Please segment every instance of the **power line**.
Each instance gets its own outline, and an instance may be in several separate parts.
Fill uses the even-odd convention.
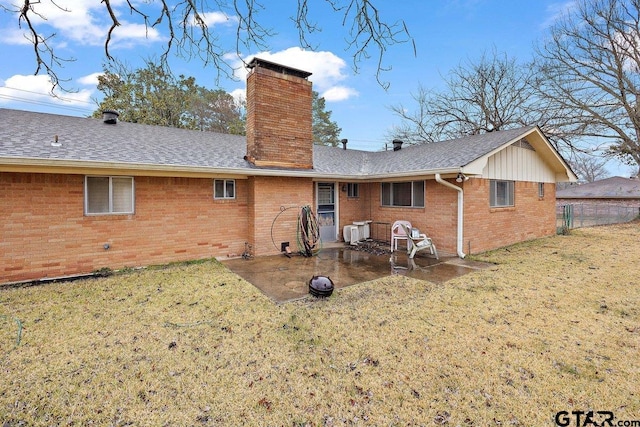
[[[20,102],[28,104],[44,106],[52,108],[76,112],[76,113],[91,114],[92,112],[90,109],[73,105],[67,105],[35,99],[0,93],[0,99],[5,99],[11,101]],[[0,90],[5,89],[12,91],[22,92],[36,95],[43,97],[58,99],[64,102],[68,102],[76,104],[80,104],[93,105],[93,103],[91,102],[64,97],[59,96],[55,97],[50,94],[46,94],[39,92],[7,86],[2,86]]]
[[[76,107],[67,105],[57,104],[49,102],[35,100],[26,98],[22,98],[13,96],[9,96],[0,94],[0,99],[5,99],[11,101],[20,102],[28,104],[38,105],[53,108],[83,113],[91,114],[92,112],[90,109],[82,107]]]
[[[24,89],[7,86],[1,86],[0,90],[4,88],[5,89],[13,90],[23,92],[34,94],[40,96],[54,98],[59,99],[65,101],[76,103],[81,103],[89,105],[93,105],[93,102],[85,101],[71,98],[67,98],[59,96],[54,96],[49,93],[45,93],[32,91]],[[5,96],[10,96],[9,94]]]
[[[348,142],[356,142],[375,143],[382,143],[389,142],[388,140],[380,139],[362,139],[348,138]]]

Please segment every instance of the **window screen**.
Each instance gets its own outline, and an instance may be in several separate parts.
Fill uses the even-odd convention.
[[[347,197],[351,198],[355,198],[359,197],[359,184],[357,183],[348,183],[347,186]]]
[[[424,198],[425,194],[424,189],[424,181],[414,181],[410,182],[382,183],[382,206],[408,207],[424,207]]]
[[[85,212],[88,214],[129,214],[134,212],[134,181],[132,177],[97,177],[87,176],[85,180]]]
[[[514,206],[514,181],[490,180],[490,207],[503,207]]]
[[[216,179],[214,182],[214,199],[235,199],[235,180],[231,180]]]

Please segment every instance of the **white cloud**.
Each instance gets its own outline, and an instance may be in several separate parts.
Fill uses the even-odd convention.
[[[22,29],[16,28],[4,28],[0,33],[0,42],[7,44],[14,45],[31,45],[31,39],[28,33]]]
[[[76,81],[80,84],[86,86],[90,86],[97,87],[98,83],[98,77],[104,74],[103,72],[97,72],[78,78]]]
[[[235,16],[229,16],[222,12],[209,12],[201,14],[200,15],[204,21],[207,26],[214,26],[220,24],[229,24],[238,22],[238,18]],[[196,25],[193,21],[191,25]]]
[[[5,104],[18,101],[35,104],[43,103],[68,106],[75,106],[89,110],[94,107],[91,99],[94,89],[85,89],[74,92],[63,92],[59,90],[54,91],[56,96],[51,95],[52,84],[48,75],[14,75],[3,81],[4,86],[0,87],[0,103]]]
[[[331,52],[325,51],[318,52],[305,50],[298,47],[294,47],[278,52],[262,52],[245,57],[244,61],[248,63],[255,57],[312,73],[308,80],[313,81],[313,89],[328,96],[323,95],[327,101],[342,101],[358,94],[356,90],[338,84],[348,78],[346,61]],[[236,70],[235,77],[242,81],[246,80],[247,71],[240,60],[235,60],[234,65]]]
[[[110,42],[110,49],[129,47],[133,47],[137,45],[142,41],[147,42],[153,42],[163,40],[164,38],[157,29],[145,26],[144,24],[136,24],[122,21],[120,26],[116,28],[112,34],[113,39]],[[107,31],[105,31],[100,39],[100,44],[104,44]]]
[[[55,42],[57,47],[70,45],[69,41],[80,45],[99,46],[104,44],[108,30],[112,23],[103,2],[92,0],[62,0],[54,2],[45,2],[31,3],[35,13],[31,15],[32,22],[37,31],[45,36],[56,33]],[[129,16],[129,7],[123,0],[112,0],[111,4],[120,24],[112,34],[114,47],[132,45],[132,42],[141,40],[156,41],[161,39],[161,35],[157,29],[141,24],[128,22],[125,18]],[[30,42],[23,36],[28,33],[23,30],[11,29],[4,29],[1,39],[4,43],[13,44],[26,44]]]
[[[246,100],[246,90],[244,89],[236,89],[232,91],[231,90],[230,94],[234,99],[236,103],[240,104]]]
[[[358,93],[355,89],[343,86],[336,86],[332,87],[320,95],[328,102],[335,101],[342,101],[358,95]]]
[[[547,18],[542,22],[541,27],[545,29],[555,24],[555,22],[568,14],[578,6],[576,0],[566,0],[558,2],[549,4],[546,9],[547,14]]]
[[[640,59],[637,54],[637,47],[640,41],[640,35],[633,28],[632,24],[628,24],[627,28],[624,28],[623,31],[626,30],[626,34],[621,32],[618,30],[613,39],[613,43],[616,45],[616,49],[605,49],[607,53],[610,57],[614,55],[613,52],[619,52],[622,58],[623,69],[630,73],[637,73],[640,68]]]
[[[37,14],[31,15],[34,24],[38,27],[46,25],[52,27],[61,37],[70,39],[83,44],[92,45],[100,44],[104,38],[105,30],[106,26],[98,23],[96,17],[105,12],[105,6],[100,2],[96,2],[88,0],[82,0],[78,1],[56,2],[48,2],[34,3],[33,7]]]

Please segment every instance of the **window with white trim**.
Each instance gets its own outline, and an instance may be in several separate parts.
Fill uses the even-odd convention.
[[[214,199],[235,199],[235,180],[231,179],[214,179]]]
[[[106,176],[85,176],[85,212],[87,215],[110,214],[130,214],[134,213],[134,181],[133,177]]]
[[[357,183],[347,183],[347,197],[350,198],[358,198],[359,196],[359,184]]]
[[[538,185],[538,195],[539,199],[543,199],[544,197],[544,184],[543,182],[539,182]]]
[[[494,180],[490,180],[490,207],[509,207],[514,206],[514,181]]]
[[[425,192],[424,181],[409,181],[407,182],[388,182],[382,183],[381,189],[382,193],[381,198],[382,202],[382,206],[399,207],[425,207],[424,198]]]

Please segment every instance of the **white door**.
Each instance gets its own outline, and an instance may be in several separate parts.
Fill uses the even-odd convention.
[[[317,209],[316,209],[320,234],[320,239],[324,242],[335,242],[337,238],[336,227],[336,214],[335,191],[335,183],[323,183],[319,182],[317,185]]]

